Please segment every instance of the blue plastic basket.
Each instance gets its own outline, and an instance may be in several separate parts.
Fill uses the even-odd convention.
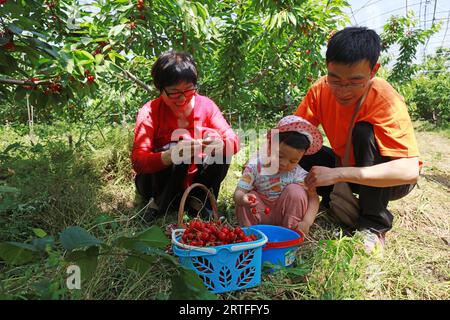
[[[249,228],[263,232],[267,236],[268,240],[267,244],[263,247],[262,264],[268,262],[274,266],[273,270],[268,268],[267,272],[272,272],[281,268],[293,266],[296,259],[296,253],[300,245],[304,240],[304,235],[299,231],[279,226],[271,225],[254,225]]]
[[[196,247],[180,243],[179,240],[184,232],[184,229],[177,229],[172,232],[172,245],[174,254],[178,256],[181,264],[186,267],[195,271],[199,276],[207,288],[214,293],[221,293],[251,288],[259,285],[261,281],[261,271],[262,247],[267,243],[268,239],[265,234],[260,231],[247,228],[242,228],[246,235],[256,234],[259,239],[251,242],[239,243],[210,247]]]

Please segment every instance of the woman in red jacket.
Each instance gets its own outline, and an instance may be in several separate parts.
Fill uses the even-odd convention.
[[[160,56],[152,67],[152,75],[155,87],[161,92],[159,97],[146,103],[138,112],[132,154],[132,165],[137,174],[135,180],[137,191],[146,201],[154,199],[144,215],[144,220],[151,221],[159,214],[165,214],[172,202],[192,183],[201,183],[212,190],[217,199],[221,183],[227,173],[232,156],[239,150],[239,140],[215,103],[210,99],[197,93],[197,83],[198,75],[195,63],[191,56],[184,52],[168,51]],[[201,189],[196,188],[191,193],[192,197],[188,205],[197,212],[206,196]],[[208,201],[206,201],[206,211],[210,210]]]

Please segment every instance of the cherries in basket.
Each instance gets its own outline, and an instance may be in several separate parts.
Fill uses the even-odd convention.
[[[215,246],[235,243],[250,242],[258,239],[255,234],[250,235],[246,235],[244,231],[239,227],[233,227],[220,221],[203,221],[200,219],[195,219],[186,224],[186,228],[183,234],[180,242],[188,245],[205,247],[206,246]]]

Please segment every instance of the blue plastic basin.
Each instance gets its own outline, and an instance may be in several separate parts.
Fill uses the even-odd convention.
[[[274,265],[278,268],[292,266],[295,261],[295,255],[299,245],[304,241],[304,236],[301,232],[280,226],[270,225],[254,225],[248,228],[250,228],[258,230],[264,233],[267,237],[268,241],[263,248],[262,257],[262,264],[268,262]],[[269,272],[273,271],[271,268]]]

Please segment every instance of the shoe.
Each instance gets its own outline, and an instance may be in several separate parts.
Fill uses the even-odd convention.
[[[158,211],[160,210],[153,208],[147,208],[142,217],[142,219],[146,222],[144,223],[150,224],[154,222],[158,216]]]
[[[376,251],[378,251],[382,252],[385,244],[385,238],[384,234],[380,233],[377,233],[371,230],[367,229],[363,229],[354,234],[359,234],[361,237],[362,242],[364,246],[364,249],[367,254],[371,254]]]

